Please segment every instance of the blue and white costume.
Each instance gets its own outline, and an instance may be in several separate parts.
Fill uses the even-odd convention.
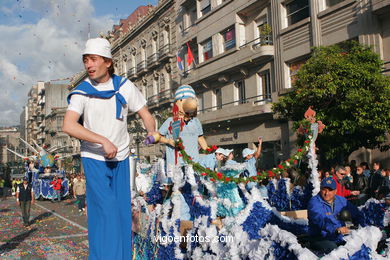
[[[220,199],[223,201],[218,203],[217,210],[217,216],[223,217],[230,216],[228,217],[236,216],[245,206],[240,196],[239,195],[238,188],[236,183],[232,182],[227,183],[219,182],[216,187],[217,195],[218,199]],[[241,164],[237,164],[237,166],[229,167],[230,166],[225,166],[221,168],[221,172],[228,177],[236,177],[242,172],[243,168]]]
[[[185,123],[181,132],[179,136],[182,139],[185,150],[189,156],[191,156],[194,161],[199,161],[198,137],[203,136],[203,131],[202,126],[198,118],[193,118]],[[173,117],[169,117],[163,124],[159,129],[159,133],[164,136],[168,139],[172,139],[173,138],[172,134],[169,129],[170,126],[173,121]],[[175,165],[175,153],[174,148],[169,145],[166,145],[166,163],[169,165]],[[180,156],[178,159],[178,165],[184,166],[185,164]]]
[[[124,78],[114,75],[107,82],[99,83],[87,79],[69,94],[68,100],[69,104],[68,109],[82,115],[84,127],[110,140],[118,149],[117,156],[110,160],[105,158],[105,153],[102,145],[81,140],[81,156],[86,176],[87,184],[88,226],[89,249],[90,253],[89,259],[131,259],[131,213],[129,163],[129,143],[130,139],[127,129],[127,111],[136,112],[145,106],[146,100],[134,84]]]

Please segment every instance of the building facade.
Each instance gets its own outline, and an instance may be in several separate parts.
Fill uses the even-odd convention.
[[[389,38],[389,19],[384,15],[389,7],[389,1],[345,0],[272,0],[268,1],[198,0],[178,0],[177,5],[178,14],[177,23],[177,37],[179,46],[190,46],[195,59],[195,64],[186,68],[180,83],[193,86],[198,96],[199,104],[199,118],[203,125],[208,143],[230,148],[240,151],[256,142],[259,135],[264,138],[262,167],[266,168],[271,167],[283,159],[287,159],[294,149],[295,137],[291,129],[291,123],[274,119],[271,109],[272,103],[278,101],[280,96],[291,90],[297,71],[311,55],[311,48],[315,46],[329,45],[349,40],[358,40],[361,44],[372,45],[388,67],[390,51]],[[384,73],[388,73],[385,67]]]
[[[0,164],[4,165],[5,164],[19,160],[13,153],[7,150],[7,148],[16,152],[20,153],[22,152],[19,148],[19,140],[20,134],[19,129],[18,129],[14,127],[9,127],[7,128],[1,128],[0,131]]]
[[[383,73],[390,74],[390,20],[389,16],[390,0],[250,0],[246,1],[232,0],[161,0],[156,7],[148,9],[144,16],[138,15],[137,21],[122,20],[120,25],[113,28],[110,38],[113,48],[113,54],[116,73],[131,79],[147,98],[150,109],[157,118],[171,109],[170,105],[175,88],[183,84],[190,84],[195,90],[199,101],[198,116],[203,125],[205,136],[209,145],[214,144],[235,150],[237,161],[241,160],[241,150],[246,147],[253,147],[260,135],[264,139],[261,167],[268,168],[289,157],[295,148],[296,137],[292,129],[292,123],[276,119],[271,110],[272,104],[278,101],[279,97],[291,90],[298,70],[310,56],[312,47],[339,43],[350,40],[356,40],[365,45],[371,45],[384,61]],[[137,122],[128,126],[133,138],[133,146],[138,144],[141,155],[161,155],[164,149],[159,146],[143,147],[140,141],[143,134],[135,115],[129,115],[129,122]],[[83,72],[73,81],[75,85],[87,76]],[[181,52],[184,61],[179,71],[177,57]],[[367,157],[360,154],[356,158],[368,158],[375,161],[375,156]],[[368,153],[363,149],[360,153]]]

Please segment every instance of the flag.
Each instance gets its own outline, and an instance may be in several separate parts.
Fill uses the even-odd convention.
[[[191,50],[188,42],[186,43],[187,45],[187,62],[188,66],[190,66],[194,60],[194,57]]]
[[[178,50],[177,57],[177,65],[180,71],[183,71],[184,69],[184,54],[183,47],[182,47]]]

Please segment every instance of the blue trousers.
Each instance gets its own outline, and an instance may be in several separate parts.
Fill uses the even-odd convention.
[[[131,208],[130,185],[130,180],[129,159],[117,162],[100,161],[89,158],[82,158],[86,178],[88,217],[89,259],[98,260],[130,260],[132,251],[131,238]]]

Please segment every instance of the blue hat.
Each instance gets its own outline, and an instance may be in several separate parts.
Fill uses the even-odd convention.
[[[24,176],[23,179],[24,182],[25,180],[28,181],[28,177],[26,176]]]
[[[196,95],[194,90],[191,86],[187,85],[182,85],[176,90],[175,95],[175,103],[178,100],[182,100],[190,98],[196,98]]]
[[[327,177],[329,178],[324,178],[321,182],[321,183],[320,187],[322,188],[326,187],[331,189],[334,190],[336,189],[336,184],[335,180],[331,177]]]

